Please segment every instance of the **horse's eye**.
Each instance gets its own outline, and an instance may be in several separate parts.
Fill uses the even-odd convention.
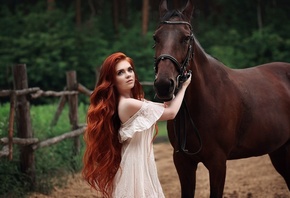
[[[154,34],[153,36],[154,44],[152,48],[156,48],[155,47],[158,42],[158,40],[156,36]]]
[[[190,41],[191,37],[190,36],[186,36],[184,39],[184,42],[187,43]]]
[[[153,35],[153,40],[154,38],[155,43],[159,43],[160,41],[159,37],[155,35]]]

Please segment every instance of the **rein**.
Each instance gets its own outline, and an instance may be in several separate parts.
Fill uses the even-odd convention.
[[[177,135],[176,124],[176,117],[174,120],[174,133],[178,140],[178,145],[179,149],[175,151],[176,153],[180,151],[180,150],[186,154],[190,155],[194,155],[200,152],[202,148],[202,141],[199,132],[192,119],[189,113],[189,111],[185,100],[183,100],[182,103],[182,105],[179,112],[180,116],[180,122],[179,121],[180,126],[183,124],[184,128],[183,133],[183,138],[181,133],[179,133]],[[186,116],[187,116],[190,118],[190,122],[198,139],[199,143],[199,148],[194,152],[189,152],[187,148],[186,150],[187,135],[187,131],[185,127],[185,120]],[[183,117],[184,119],[182,119],[182,115],[183,115]],[[183,114],[181,114],[182,112]],[[182,122],[184,123],[180,123]]]
[[[179,123],[181,128],[182,123],[184,127],[183,138],[181,133],[177,134],[176,125],[176,117],[174,120],[174,133],[178,140],[178,145],[179,149],[174,152],[179,152],[180,150],[185,153],[189,155],[194,155],[200,152],[202,148],[202,141],[199,132],[194,123],[189,113],[187,105],[184,99],[183,99],[181,108],[180,109],[178,114],[180,114],[180,121]],[[177,84],[178,82],[177,88],[179,89],[181,83],[187,80],[188,76],[191,71],[185,71],[188,66],[194,54],[192,47],[192,42],[194,39],[192,28],[191,24],[185,21],[163,21],[159,24],[162,24],[167,25],[165,24],[174,25],[188,25],[190,28],[191,33],[190,36],[190,44],[188,47],[187,53],[184,60],[181,65],[177,60],[177,59],[169,54],[161,54],[159,57],[155,58],[155,64],[154,70],[155,68],[155,73],[157,73],[158,65],[161,60],[169,59],[174,64],[180,74],[177,77]],[[187,131],[185,127],[185,120],[187,116],[190,118],[190,122],[198,138],[199,144],[200,145],[197,151],[193,152],[189,152],[186,148],[187,136]]]

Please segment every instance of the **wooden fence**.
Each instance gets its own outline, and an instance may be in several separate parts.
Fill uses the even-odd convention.
[[[73,152],[72,157],[80,153],[80,138],[79,136],[83,134],[86,128],[86,125],[81,126],[78,121],[78,94],[82,93],[90,97],[91,91],[84,86],[77,82],[77,76],[75,71],[70,71],[66,72],[66,90],[57,92],[53,91],[44,91],[37,87],[29,88],[26,69],[26,64],[18,64],[13,67],[13,80],[14,90],[0,90],[0,97],[10,97],[10,111],[9,116],[8,137],[0,138],[0,145],[3,145],[2,151],[0,147],[0,157],[8,157],[11,161],[13,154],[13,144],[19,145],[20,165],[20,170],[30,178],[31,184],[31,188],[35,188],[35,162],[34,151],[40,148],[52,145],[69,138],[73,139],[74,143],[72,148]],[[67,101],[69,105],[69,118],[72,131],[63,134],[55,137],[44,140],[40,140],[34,136],[31,124],[30,109],[30,103],[28,99],[28,96],[34,99],[41,97],[53,96],[54,97],[60,97],[59,104],[51,124],[51,127],[55,125]],[[14,122],[16,122],[17,134],[14,136]],[[152,82],[143,82],[142,85],[152,85]]]

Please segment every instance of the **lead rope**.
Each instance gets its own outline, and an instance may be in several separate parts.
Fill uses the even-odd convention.
[[[199,132],[192,119],[189,113],[187,105],[185,100],[183,100],[180,113],[180,125],[181,127],[182,117],[181,115],[182,111],[185,119],[186,118],[186,113],[190,119],[190,122],[198,139],[200,145],[197,151],[193,152],[189,152],[188,149],[184,148],[186,147],[187,137],[187,131],[185,127],[185,120],[184,118],[183,120],[184,131],[184,135],[183,139],[182,139],[180,131],[177,135],[176,124],[176,117],[174,120],[174,130],[175,136],[177,136],[178,141],[178,145],[179,149],[174,152],[179,152],[180,150],[185,153],[189,155],[195,155],[201,151],[202,147],[202,141]]]

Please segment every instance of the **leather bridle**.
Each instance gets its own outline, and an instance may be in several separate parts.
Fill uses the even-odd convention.
[[[202,141],[199,132],[194,123],[191,117],[186,103],[183,99],[182,105],[180,109],[178,114],[180,115],[180,121],[179,123],[181,128],[182,122],[184,127],[184,130],[183,137],[181,133],[177,134],[176,125],[176,117],[174,120],[174,133],[178,141],[178,149],[174,151],[177,152],[181,151],[189,155],[194,155],[200,152],[202,148]],[[176,67],[179,74],[177,77],[177,89],[179,89],[181,83],[185,81],[187,79],[187,75],[191,72],[186,70],[194,54],[192,47],[192,45],[194,38],[191,24],[185,21],[163,21],[159,24],[168,24],[177,25],[184,24],[189,26],[191,31],[190,36],[190,44],[188,47],[187,53],[184,60],[181,65],[176,58],[168,54],[162,54],[158,57],[156,58],[155,56],[155,62],[154,66],[155,74],[157,73],[158,69],[158,65],[161,60],[169,59],[175,66]],[[186,146],[187,138],[187,134],[185,126],[185,119],[187,116],[190,118],[190,122],[198,138],[199,144],[199,148],[194,152],[190,152],[185,148]]]
[[[169,59],[175,66],[176,67],[179,74],[177,77],[177,88],[179,88],[181,83],[187,79],[186,77],[187,71],[186,69],[190,63],[191,60],[194,54],[192,47],[192,42],[194,39],[192,28],[191,24],[185,21],[163,21],[159,23],[161,24],[165,24],[176,25],[184,24],[189,26],[190,28],[191,33],[190,34],[190,44],[188,47],[187,53],[182,64],[179,63],[176,58],[171,55],[167,54],[161,54],[159,57],[155,58],[154,68],[156,74],[158,70],[158,65],[161,60]]]

